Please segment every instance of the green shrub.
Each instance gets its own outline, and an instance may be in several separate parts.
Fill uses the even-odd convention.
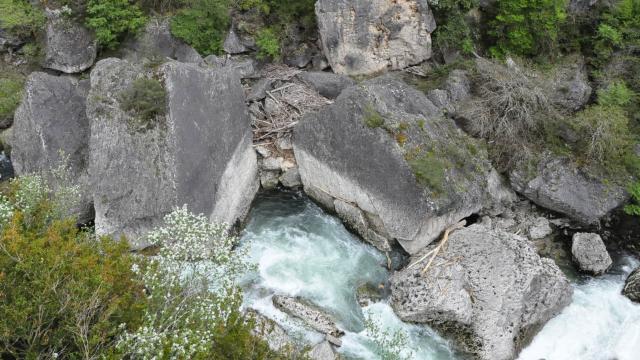
[[[127,0],[88,0],[86,12],[86,25],[95,31],[96,38],[100,46],[114,50],[126,34],[135,34],[138,30],[144,26],[147,20],[139,6]]]
[[[625,206],[623,211],[629,215],[640,216],[640,182],[637,182],[629,186],[629,190],[632,199],[632,203]]]
[[[133,263],[126,241],[117,242],[105,237],[97,239],[91,233],[78,230],[75,219],[61,217],[66,211],[58,211],[59,206],[71,206],[70,198],[80,198],[73,190],[66,192],[64,186],[52,193],[51,188],[40,176],[30,175],[11,182],[5,194],[0,199],[0,324],[0,358],[95,358],[109,351],[120,332],[124,330],[120,324],[136,327],[140,320],[140,312],[145,302],[141,284],[135,281],[131,270]]]
[[[212,54],[220,54],[223,50],[223,42],[230,25],[229,6],[229,0],[194,0],[193,5],[189,8],[181,10],[172,18],[171,25],[171,31],[174,36],[183,40],[188,44],[195,48],[201,55],[206,56]]]
[[[134,125],[136,128],[147,129],[153,126],[157,117],[165,114],[166,110],[166,96],[164,88],[159,80],[142,77],[134,80],[128,88],[123,91],[120,97],[122,110],[133,113],[136,121]]]
[[[606,65],[612,54],[616,51],[636,51],[640,45],[640,6],[640,0],[619,0],[615,5],[606,9],[602,13],[595,37],[592,41],[594,45],[595,61],[596,65],[601,66]]]
[[[445,174],[448,163],[432,151],[412,158],[408,158],[407,161],[419,183],[427,187],[437,193],[444,190]]]
[[[38,32],[42,30],[46,20],[43,11],[39,8],[31,5],[29,1],[25,0],[0,0],[0,23],[3,29],[7,31],[12,35],[22,37],[35,36]]]
[[[278,59],[280,56],[280,42],[278,38],[273,30],[269,28],[266,28],[259,31],[256,37],[256,44],[258,48],[257,58],[260,59],[270,58],[271,59]]]
[[[20,103],[22,97],[22,93],[24,82],[23,76],[13,73],[7,72],[0,75],[0,120],[8,119],[13,117],[13,113]]]
[[[632,149],[633,141],[629,127],[629,120],[625,111],[620,106],[612,106],[594,105],[576,114],[572,120],[573,126],[579,137],[576,154],[583,158],[584,163],[598,166],[606,169],[617,170],[625,169],[625,158]]]
[[[370,128],[376,128],[380,127],[384,125],[384,119],[382,115],[377,111],[373,105],[367,104],[363,110],[364,114],[363,116],[363,120],[366,126]]]
[[[147,307],[144,312],[142,325],[137,330],[128,332],[122,337],[118,344],[120,355],[130,358],[193,359],[268,359],[281,358],[269,350],[266,343],[252,335],[253,321],[242,314],[242,291],[237,285],[237,279],[250,268],[243,260],[246,254],[233,250],[238,240],[228,235],[225,226],[211,224],[205,216],[191,214],[184,206],[167,215],[163,225],[148,234],[145,239],[159,248],[158,254],[150,257],[144,266],[137,270],[149,294]]]
[[[444,51],[451,51],[460,50],[467,54],[475,50],[473,46],[475,35],[469,24],[465,19],[465,14],[470,10],[478,6],[478,0],[438,0],[440,1],[430,3],[435,18],[438,25],[434,33],[434,43],[439,50]]]
[[[604,106],[615,106],[624,107],[630,104],[634,99],[636,95],[633,91],[629,89],[624,81],[617,81],[610,84],[607,88],[598,90],[597,93],[598,96],[597,99],[598,104]]]
[[[567,0],[502,0],[495,3],[495,14],[488,24],[489,28],[488,32],[495,42],[494,46],[489,49],[493,56],[500,57],[507,55],[535,56],[554,53],[557,47],[558,31],[559,26],[566,18],[565,8]]]

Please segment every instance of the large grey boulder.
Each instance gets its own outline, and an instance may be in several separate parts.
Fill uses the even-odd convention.
[[[535,170],[528,169],[526,165],[518,166],[510,173],[511,184],[515,190],[540,206],[563,214],[583,224],[595,224],[604,216],[614,209],[619,207],[628,199],[628,195],[624,188],[612,183],[607,183],[597,178],[592,177],[579,169],[569,159],[545,155],[539,162]]]
[[[631,300],[635,302],[640,303],[640,267],[638,267],[629,275],[625,282],[622,292],[622,294]]]
[[[397,239],[407,252],[415,253],[438,237],[443,230],[454,223],[495,203],[512,200],[513,194],[503,186],[500,178],[488,161],[486,151],[478,141],[467,136],[422,93],[387,74],[344,90],[334,103],[304,117],[294,130],[294,150],[305,192],[331,210],[338,210],[364,239]],[[353,211],[354,206],[361,211]]]
[[[86,111],[91,121],[91,151],[90,172],[96,212],[95,227],[98,234],[123,234],[134,241],[135,249],[147,245],[134,240],[159,222],[163,216],[177,206],[187,205],[191,212],[206,214],[212,221],[232,224],[245,215],[258,188],[256,155],[251,145],[251,132],[242,88],[237,73],[228,69],[205,69],[193,64],[174,62],[166,63],[152,73],[145,73],[142,66],[127,61],[110,58],[98,62],[91,74],[91,89]],[[163,80],[166,97],[166,114],[155,119],[154,125],[142,130],[133,128],[131,124],[136,115],[122,110],[121,106],[122,94],[135,79],[144,76],[154,76]]]
[[[144,30],[133,39],[126,42],[123,46],[124,58],[131,61],[139,61],[143,59],[155,60],[159,59],[163,60],[172,59],[182,62],[189,63],[200,63],[202,58],[195,49],[173,36],[170,30],[170,22],[168,18],[154,18],[149,21]]]
[[[534,247],[526,238],[499,230],[492,230],[477,223],[452,233],[445,248],[440,251],[429,269],[423,275],[423,270],[431,257],[426,258],[414,266],[410,265],[391,277],[391,305],[398,316],[404,321],[429,324],[451,338],[462,352],[471,354],[473,358],[492,360],[504,360],[513,359],[543,325],[571,302],[572,288],[558,267],[552,260],[539,257]],[[412,257],[409,263],[413,264],[423,257],[421,253]],[[432,250],[431,246],[423,251]]]
[[[338,359],[337,355],[333,349],[332,345],[326,340],[316,345],[311,349],[307,355],[311,360],[333,360]]]
[[[334,99],[345,89],[351,86],[355,85],[355,81],[344,75],[336,74],[328,72],[301,72],[296,76],[302,81],[310,86],[323,96],[330,99]]]
[[[334,72],[349,75],[362,75],[373,74],[388,69],[399,69],[419,63],[431,57],[431,34],[437,25],[426,0],[389,1],[385,0],[319,0],[316,4],[316,14],[323,50]]]
[[[583,57],[575,55],[569,57],[561,63],[556,66],[543,84],[548,92],[550,101],[559,108],[570,113],[577,111],[584,107],[588,102],[592,93],[592,89],[589,83],[587,68]]]
[[[45,58],[43,63],[43,67],[60,71],[66,73],[79,73],[91,67],[95,60],[97,52],[97,45],[95,37],[87,28],[71,19],[65,17],[60,10],[54,10],[46,9],[47,22],[46,27]]]
[[[579,266],[580,270],[597,275],[604,273],[612,264],[612,260],[600,235],[593,233],[575,233],[572,238],[572,245],[571,250],[574,260]]]
[[[48,173],[62,166],[68,167],[68,177],[75,180],[81,188],[81,208],[72,210],[79,216],[80,222],[91,218],[91,197],[86,186],[88,182],[88,173],[90,124],[85,112],[86,99],[89,89],[89,81],[76,79],[70,76],[55,76],[40,72],[32,72],[26,81],[23,99],[14,116],[14,122],[10,138],[12,163],[17,175],[23,175],[33,173]],[[61,185],[56,183],[57,179],[51,178],[54,186]]]

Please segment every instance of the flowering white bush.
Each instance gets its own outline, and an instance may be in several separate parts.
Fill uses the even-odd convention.
[[[46,217],[47,221],[57,219],[62,219],[70,215],[78,207],[81,197],[81,188],[72,178],[67,156],[61,153],[61,160],[58,166],[50,171],[39,174],[28,174],[11,180],[10,185],[13,191],[10,197],[0,196],[0,227],[10,220],[16,210],[21,211],[28,220],[34,216],[34,212],[47,201],[48,207]]]
[[[140,275],[148,291],[148,307],[144,316],[143,324],[137,331],[125,333],[117,346],[124,354],[140,359],[177,359],[192,358],[207,353],[214,344],[221,328],[225,328],[229,321],[244,321],[241,317],[235,319],[233,314],[238,314],[242,301],[242,293],[235,280],[247,270],[247,266],[241,259],[245,257],[233,250],[236,238],[227,235],[227,226],[212,224],[204,215],[193,215],[185,206],[176,210],[164,217],[164,225],[148,234],[145,239],[159,247],[159,252],[141,266],[134,266],[133,271]]]

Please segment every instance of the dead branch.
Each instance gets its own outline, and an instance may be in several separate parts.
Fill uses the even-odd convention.
[[[467,221],[463,220],[456,224],[446,229],[444,233],[443,237],[440,242],[436,248],[432,250],[433,252],[429,261],[425,267],[421,272],[421,275],[424,275],[428,270],[439,253],[445,245],[449,238],[449,234],[454,231],[465,226]]]

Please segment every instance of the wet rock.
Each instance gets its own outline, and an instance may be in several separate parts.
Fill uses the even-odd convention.
[[[315,90],[321,95],[330,99],[334,99],[346,88],[355,85],[355,81],[348,77],[343,75],[326,72],[302,72],[296,76]]]
[[[273,303],[275,307],[290,315],[302,320],[311,328],[323,334],[327,334],[336,337],[344,336],[344,332],[339,329],[333,319],[328,315],[319,310],[313,306],[305,303],[296,298],[277,295],[273,295]]]
[[[356,290],[356,297],[358,304],[362,307],[368,306],[379,301],[383,300],[384,293],[380,287],[377,287],[371,284],[366,284],[359,286]]]
[[[625,282],[622,292],[622,294],[631,300],[635,302],[640,303],[640,267],[638,267],[629,275]]]
[[[575,233],[572,238],[572,245],[571,250],[574,260],[578,265],[581,271],[583,271],[597,275],[604,273],[612,264],[612,260],[599,234],[591,233]]]
[[[187,63],[200,63],[202,58],[195,49],[171,35],[170,26],[170,20],[167,18],[154,18],[149,21],[144,30],[136,38],[126,42],[123,45],[124,58],[133,62],[145,59],[154,61],[159,60],[164,61],[168,58]]]
[[[354,205],[338,199],[334,200],[334,207],[337,214],[345,223],[349,227],[362,236],[364,240],[384,252],[391,250],[390,240],[374,231],[369,223],[365,214],[361,209]]]
[[[296,188],[302,186],[300,175],[297,167],[293,167],[284,171],[283,172],[279,179],[281,184],[285,187],[290,188]]]
[[[167,105],[165,114],[156,117],[143,129],[131,126],[136,120],[136,114],[121,109],[121,95],[135,79],[147,75],[142,66],[121,60],[110,58],[98,62],[91,74],[91,90],[86,111],[91,121],[91,149],[90,172],[96,212],[95,226],[97,234],[127,235],[136,249],[148,245],[137,241],[138,236],[157,224],[174,207],[186,204],[191,212],[205,214],[214,222],[232,224],[244,217],[258,188],[256,152],[252,149],[252,136],[242,88],[237,74],[231,69],[206,69],[193,64],[168,62],[157,69],[155,75],[163,79]]]
[[[532,173],[523,168],[517,168],[510,173],[511,184],[515,190],[540,206],[563,214],[585,225],[598,223],[600,219],[614,209],[619,207],[628,199],[628,195],[623,187],[600,180],[589,176],[577,168],[569,159],[550,156],[544,156],[538,164],[533,177],[528,174]]]
[[[269,346],[269,348],[275,351],[289,351],[295,349],[295,341],[289,336],[285,330],[274,321],[262,315],[255,311],[252,310],[249,312],[255,321],[255,325],[252,331],[253,334],[265,340]]]
[[[14,177],[15,175],[13,167],[11,160],[8,156],[5,155],[4,150],[0,155],[0,182],[8,180]]]
[[[88,80],[79,80],[70,76],[55,76],[40,72],[32,72],[26,82],[22,102],[15,112],[14,123],[9,141],[11,145],[11,158],[17,175],[48,172],[64,165],[64,158],[69,169],[69,178],[77,181],[81,188],[82,197],[79,209],[74,209],[73,213],[78,215],[81,222],[90,219],[92,198],[87,187],[89,182],[88,175],[90,125],[85,110],[89,84]],[[51,179],[56,187],[56,179]]]
[[[475,140],[465,134],[422,93],[391,76],[382,76],[344,90],[334,103],[304,117],[294,129],[294,150],[305,190],[311,197],[327,195],[354,205],[364,213],[378,218],[380,226],[374,231],[380,235],[388,234],[390,239],[397,239],[407,252],[415,253],[438,237],[445,228],[491,204],[511,200],[512,194],[489,163],[486,152]],[[355,227],[359,234],[366,238],[370,233]],[[326,199],[315,199],[322,203]]]
[[[264,190],[272,190],[276,188],[277,188],[279,181],[279,177],[280,171],[274,171],[264,170],[260,172],[260,183]]]
[[[423,276],[422,272],[428,261],[423,261],[416,266],[408,267],[393,275],[391,279],[391,304],[395,312],[402,320],[414,323],[426,323],[449,336],[461,351],[472,354],[474,358],[497,360],[516,358],[518,353],[544,324],[571,302],[572,287],[552,259],[539,258],[533,245],[526,238],[498,230],[492,230],[477,224],[452,232],[445,249],[438,254],[433,264]],[[423,257],[421,253],[413,256],[408,264],[412,264]]]
[[[314,360],[333,360],[338,358],[333,348],[329,342],[326,340],[316,345],[309,351],[308,355],[309,359]]]
[[[43,67],[67,73],[79,73],[91,67],[95,60],[97,52],[97,44],[95,38],[92,33],[82,25],[64,16],[60,10],[54,10],[46,9],[47,22],[46,27],[45,56]]]
[[[350,75],[362,75],[373,74],[388,69],[401,69],[421,62],[431,57],[431,34],[437,25],[426,0],[413,0],[392,2],[384,0],[321,0],[316,3],[316,15],[324,53],[335,73]]]
[[[543,238],[552,234],[553,231],[550,226],[549,220],[544,217],[537,217],[534,222],[529,228],[529,237],[534,240]]]

